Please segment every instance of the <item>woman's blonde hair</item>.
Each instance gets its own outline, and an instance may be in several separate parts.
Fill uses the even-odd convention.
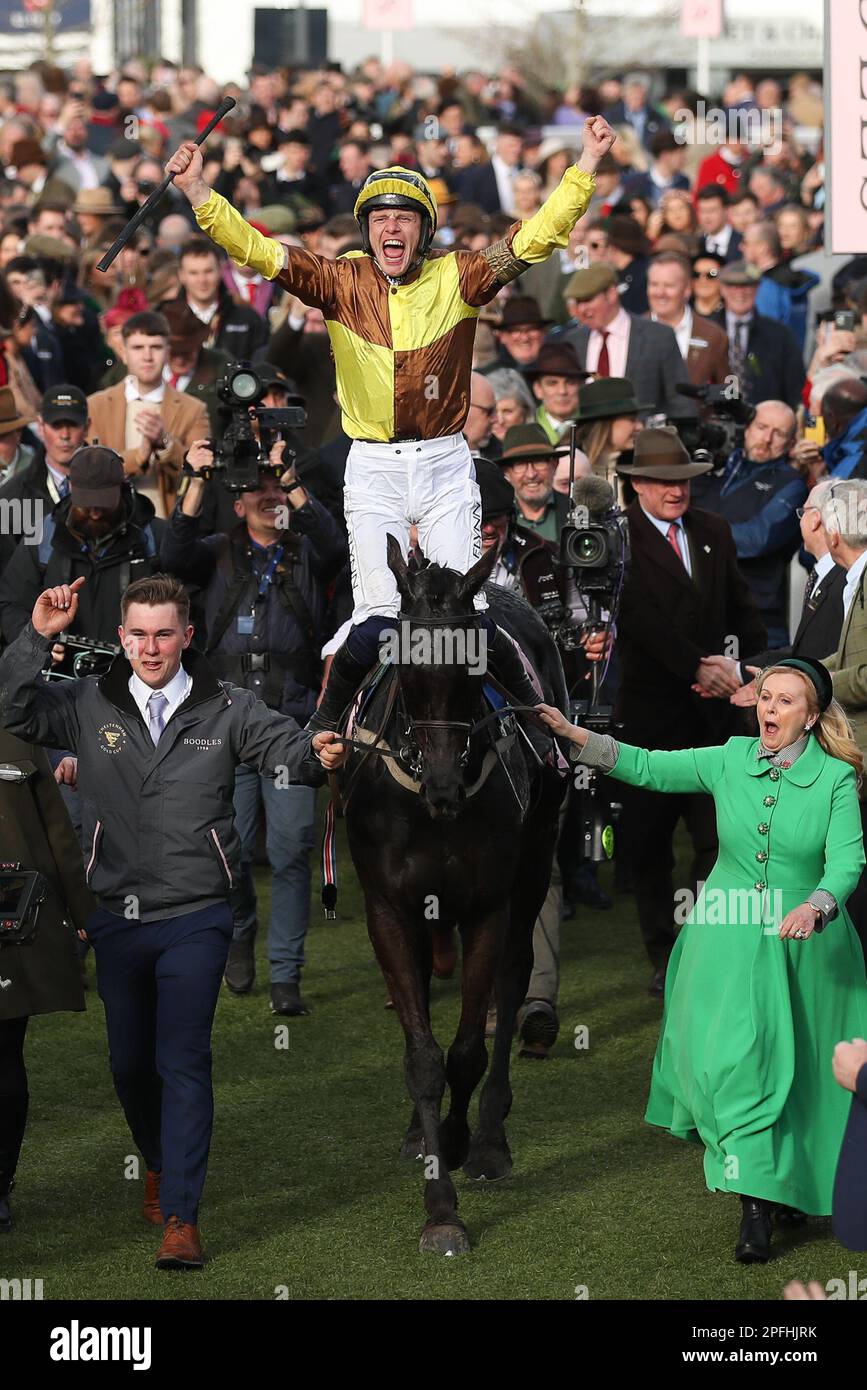
[[[764,669],[756,679],[757,696],[761,694],[762,686],[772,673],[799,676],[804,684],[809,714],[818,716],[813,726],[813,731],[821,746],[828,755],[850,764],[855,769],[860,796],[862,789],[864,766],[864,758],[854,736],[852,727],[841,705],[834,698],[826,710],[820,710],[816,687],[807,675],[793,667],[785,666],[771,666]]]

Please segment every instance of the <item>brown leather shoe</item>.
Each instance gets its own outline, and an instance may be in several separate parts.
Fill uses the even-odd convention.
[[[161,1179],[161,1172],[156,1172],[152,1170],[146,1170],[143,1204],[143,1217],[149,1223],[162,1227],[164,1223],[159,1202],[159,1191]]]
[[[197,1226],[183,1222],[176,1216],[170,1216],[166,1222],[162,1242],[155,1261],[156,1268],[182,1270],[203,1268],[204,1260]]]

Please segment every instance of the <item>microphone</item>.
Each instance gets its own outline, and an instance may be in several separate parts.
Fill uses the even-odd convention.
[[[573,507],[582,507],[591,515],[607,513],[616,506],[615,492],[606,480],[594,475],[588,475],[578,479],[573,488]]]

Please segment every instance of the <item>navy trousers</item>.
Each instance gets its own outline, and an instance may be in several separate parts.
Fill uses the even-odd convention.
[[[104,1005],[113,1081],[134,1140],[150,1170],[161,1171],[160,1205],[164,1221],[172,1215],[195,1225],[206,1173],[213,1118],[211,1030],[234,922],[228,903],[219,903],[194,912],[151,922],[132,921],[100,909],[89,919],[86,930],[94,946],[99,993]]]

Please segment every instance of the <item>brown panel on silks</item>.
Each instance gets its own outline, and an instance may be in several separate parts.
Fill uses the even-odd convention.
[[[477,319],[466,318],[430,346],[395,354],[394,388],[395,392],[395,437],[430,438],[457,433],[463,428],[469,407],[472,349]]]

